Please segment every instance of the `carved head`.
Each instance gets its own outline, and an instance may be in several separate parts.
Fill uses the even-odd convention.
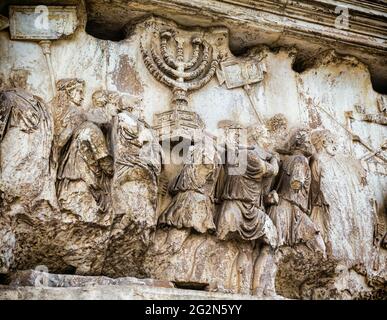
[[[123,94],[115,91],[103,90],[99,90],[93,93],[92,98],[93,106],[100,112],[102,111],[108,121],[112,120],[112,117],[123,111],[134,113],[134,116],[141,115],[137,117],[143,116],[142,115],[143,110],[141,102],[142,100],[140,97],[127,94]]]
[[[290,152],[300,151],[306,156],[310,156],[313,152],[313,146],[311,142],[310,132],[308,129],[304,128],[299,128],[294,131],[290,138],[288,143],[288,147]]]
[[[106,117],[109,122],[112,118],[114,116],[121,110],[120,105],[120,95],[118,92],[105,90],[99,90],[95,92],[94,92],[92,96],[92,100],[94,108],[103,113]]]
[[[317,130],[313,132],[312,131],[311,139],[312,143],[317,151],[320,152],[324,151],[330,155],[333,156],[337,153],[337,149],[336,140],[334,136],[331,132],[331,131],[325,129],[323,130]]]
[[[140,118],[142,118],[144,109],[142,102],[142,98],[138,96],[126,94],[120,97],[120,103],[119,103],[121,111],[125,110],[132,113],[135,117]]]
[[[85,81],[75,78],[71,78],[67,79],[62,79],[58,81],[57,82],[57,89],[58,93],[62,92],[66,95],[69,100],[76,105],[79,106],[82,104],[84,97],[84,91]]]
[[[259,124],[257,125],[251,126],[247,128],[247,141],[249,145],[254,145],[258,144],[261,147],[267,150],[271,149],[270,141],[268,133],[268,130],[263,125]]]
[[[279,114],[275,114],[274,116],[267,120],[266,125],[270,133],[277,133],[286,131],[288,128],[288,122],[286,118],[282,113],[277,113]]]
[[[105,107],[108,102],[108,91],[106,90],[99,90],[95,92],[94,92],[92,96],[92,98],[93,106],[96,108],[101,108]]]

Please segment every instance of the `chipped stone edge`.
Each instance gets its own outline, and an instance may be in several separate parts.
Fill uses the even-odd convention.
[[[152,287],[140,285],[100,285],[102,286],[78,287],[57,288],[45,287],[26,287],[10,288],[7,286],[0,286],[0,300],[114,300],[204,300],[288,300],[281,296],[263,297],[247,295],[221,293],[217,292],[209,292],[183,289]]]

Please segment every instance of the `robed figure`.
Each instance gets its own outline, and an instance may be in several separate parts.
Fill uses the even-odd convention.
[[[215,231],[214,217],[215,211],[214,195],[215,187],[220,171],[220,157],[213,143],[200,143],[190,147],[181,172],[175,177],[169,187],[169,191],[173,198],[170,204],[162,213],[158,221],[159,225],[166,225],[175,227],[179,229],[184,228],[192,228],[197,232],[203,233]]]
[[[298,129],[291,137],[289,143],[289,155],[284,156],[279,172],[276,188],[279,198],[278,204],[270,207],[269,214],[277,229],[278,235],[279,246],[293,246],[301,243],[305,244],[315,250],[325,253],[325,246],[322,238],[314,224],[310,218],[309,192],[311,183],[311,171],[309,165],[309,158],[313,151],[308,130]]]

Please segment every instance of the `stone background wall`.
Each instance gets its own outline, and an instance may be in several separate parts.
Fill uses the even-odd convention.
[[[354,140],[345,128],[350,129],[376,150],[386,141],[387,130],[385,125],[355,120],[349,122],[345,112],[358,114],[361,109],[368,114],[377,114],[387,107],[387,96],[374,91],[368,66],[353,56],[342,55],[330,48],[311,58],[307,68],[301,72],[296,72],[294,66],[298,50],[289,44],[270,48],[264,44],[249,48],[244,56],[236,56],[229,50],[229,32],[214,35],[213,29],[201,28],[197,32],[208,37],[210,43],[227,58],[241,61],[248,55],[253,57],[262,56],[266,71],[263,81],[253,85],[253,96],[258,110],[265,120],[280,113],[286,117],[290,128],[308,127],[312,129],[328,129],[336,134],[341,153],[360,159],[369,152],[364,146]],[[148,123],[153,123],[155,114],[169,110],[172,96],[171,90],[153,78],[144,64],[139,47],[140,40],[151,36],[153,23],[179,28],[182,27],[169,20],[151,17],[132,28],[124,40],[114,41],[97,39],[86,32],[83,21],[70,37],[52,42],[51,55],[56,79],[77,78],[86,81],[85,98],[82,107],[86,111],[92,108],[91,94],[100,89],[116,91],[142,97],[145,117]],[[342,230],[356,233],[356,238],[352,239],[349,247],[342,247],[354,261],[359,260],[364,264],[368,274],[376,274],[385,279],[387,275],[387,250],[381,249],[375,254],[374,242],[375,212],[358,209],[369,207],[368,199],[372,197],[377,203],[377,214],[386,226],[385,204],[387,188],[386,163],[376,157],[372,157],[361,163],[367,174],[366,183],[351,195],[346,194],[342,197],[353,196],[354,208],[353,215],[346,225],[334,226],[337,238],[331,239],[335,243],[343,243]],[[42,98],[51,107],[53,97],[46,62],[38,43],[30,41],[11,41],[8,29],[0,33],[0,90],[12,87],[20,87]],[[190,110],[197,112],[204,121],[208,131],[215,135],[219,135],[218,123],[223,120],[233,120],[245,127],[258,122],[244,88],[227,89],[225,84],[221,85],[216,76],[204,87],[188,96]],[[363,277],[359,281],[350,269],[346,269],[346,274],[336,286],[342,289],[350,287],[367,286]],[[367,193],[368,197],[356,198],[359,193]],[[379,267],[375,269],[375,259],[379,260]],[[186,34],[192,34],[194,30],[188,29]]]
[[[323,53],[316,59],[315,63],[302,73],[295,72],[292,67],[296,53],[292,48],[282,48],[273,51],[264,46],[252,49],[257,52],[264,52],[264,61],[267,71],[264,80],[253,88],[258,111],[267,119],[278,113],[284,114],[288,120],[290,127],[307,126],[313,129],[324,128],[337,132],[342,150],[347,153],[351,151],[359,158],[368,151],[352,141],[348,133],[326,114],[315,106],[320,105],[340,123],[346,125],[345,112],[352,111],[356,113],[356,107],[361,107],[368,113],[378,113],[380,108],[386,105],[386,96],[373,91],[370,74],[367,66],[353,57],[341,56],[330,50]],[[83,107],[87,110],[91,104],[91,95],[98,89],[114,90],[143,97],[146,121],[152,123],[154,114],[168,110],[172,94],[169,89],[155,80],[145,68],[137,42],[144,27],[140,25],[132,36],[119,42],[97,39],[89,35],[80,27],[70,39],[54,41],[52,45],[52,59],[57,79],[68,78],[79,78],[86,81],[85,101]],[[49,76],[45,59],[39,44],[28,41],[10,41],[8,31],[2,31],[0,46],[2,61],[0,72],[4,88],[8,79],[25,82],[27,90],[41,97],[48,103],[52,98]],[[241,88],[229,90],[214,77],[206,87],[190,96],[189,105],[206,121],[206,128],[216,135],[218,121],[232,119],[246,126],[257,121],[245,91]],[[383,142],[387,132],[383,125],[354,121],[352,130],[377,149]],[[368,168],[371,174],[376,176],[371,179],[378,201],[382,206],[386,185],[383,180],[386,173],[384,165],[371,158]],[[229,57],[233,56],[228,47],[228,39],[224,39],[223,46]]]

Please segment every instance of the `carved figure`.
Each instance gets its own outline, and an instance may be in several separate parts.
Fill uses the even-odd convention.
[[[334,137],[329,130],[317,130],[312,133],[312,142],[317,152],[313,157],[311,163],[311,206],[312,210],[311,217],[322,234],[327,247],[327,253],[343,261],[349,265],[355,262],[369,265],[371,261],[364,261],[369,258],[363,251],[372,252],[373,237],[372,230],[368,233],[361,232],[362,225],[368,224],[373,225],[374,217],[374,210],[371,202],[372,196],[366,186],[366,178],[364,170],[359,161],[349,156],[338,154]],[[358,246],[359,241],[363,242],[362,246]]]
[[[3,194],[5,202],[11,203],[16,199],[22,200],[26,206],[32,208],[38,202],[45,201],[54,208],[58,207],[55,198],[52,158],[51,157],[51,149],[53,138],[53,128],[52,119],[48,108],[42,100],[36,96],[19,89],[6,90],[0,93],[0,139],[1,143],[0,164],[0,189]]]
[[[113,180],[113,205],[116,216],[123,216],[125,223],[132,224],[142,228],[144,240],[148,241],[150,231],[154,229],[157,221],[156,212],[157,188],[158,178],[161,171],[161,158],[162,150],[151,128],[142,118],[142,109],[138,104],[121,112],[117,116],[114,121],[113,130],[113,136],[115,172]],[[137,199],[134,201],[129,201],[126,199]]]
[[[109,202],[108,197],[109,188],[108,181],[108,177],[112,175],[113,171],[112,159],[109,154],[105,138],[102,131],[96,124],[86,121],[77,128],[73,134],[71,139],[64,149],[58,171],[57,193],[59,202],[63,211],[69,213],[84,222],[103,223],[104,214],[108,209]]]
[[[214,217],[215,208],[214,199],[215,186],[220,170],[220,157],[213,143],[207,143],[199,142],[197,145],[191,146],[181,171],[175,178],[170,185],[169,191],[173,197],[172,201],[160,216],[158,221],[159,225],[167,225],[179,228],[192,228],[201,233],[215,230]]]
[[[277,175],[279,162],[277,156],[268,151],[270,147],[266,128],[259,125],[248,130],[248,147],[239,146],[237,161],[239,167],[245,169],[239,172],[232,170],[235,165],[234,161],[230,161],[228,148],[227,163],[225,170],[225,180],[223,189],[219,198],[222,202],[219,211],[217,221],[217,237],[222,240],[236,239],[250,244],[250,250],[241,247],[236,261],[237,269],[246,272],[243,266],[251,264],[250,275],[241,274],[241,278],[250,278],[250,287],[253,293],[259,295],[271,295],[274,291],[274,281],[270,271],[274,269],[274,260],[271,252],[277,245],[277,232],[273,223],[265,211],[265,200],[269,194],[272,179]]]
[[[85,83],[83,80],[70,78],[68,79],[62,79],[57,82],[57,94],[53,101],[54,111],[54,125],[55,129],[54,142],[54,156],[57,161],[61,149],[68,141],[72,135],[74,130],[85,120],[85,117],[82,108],[82,104],[84,97],[84,89]]]
[[[322,131],[314,131],[312,137],[312,142],[317,152],[313,157],[311,162],[312,176],[311,196],[312,218],[318,225],[322,233],[326,236],[329,228],[329,219],[327,219],[330,205],[326,198],[329,194],[324,194],[322,188],[323,179],[324,175],[322,166],[324,161],[332,163],[337,151],[334,137],[329,130]],[[338,202],[340,194],[332,194],[334,202],[334,197]],[[324,183],[328,186],[328,180]],[[324,167],[326,167],[325,163]]]
[[[279,196],[279,201],[278,205],[271,206],[269,210],[269,216],[273,221],[277,229],[278,235],[278,246],[286,245],[293,246],[299,243],[304,243],[312,249],[325,253],[325,246],[321,236],[309,217],[310,212],[309,207],[309,192],[311,180],[311,175],[308,157],[310,157],[313,151],[308,130],[304,129],[298,129],[291,137],[289,141],[289,150],[292,155],[285,156],[280,169],[276,190]]]
[[[83,119],[87,117],[90,121],[84,121],[78,128],[74,129],[70,140],[63,149],[61,153],[61,161],[58,173],[57,192],[59,201],[63,210],[67,213],[70,213],[85,222],[92,222],[104,225],[110,223],[110,217],[106,213],[111,210],[110,191],[110,179],[113,174],[113,160],[109,148],[110,132],[106,138],[101,128],[97,125],[109,127],[112,120],[122,106],[121,96],[116,92],[104,90],[95,91],[92,97],[93,105],[93,109]],[[81,87],[78,84],[83,82],[69,80],[76,87],[71,90],[75,90],[74,96],[76,101],[80,102]],[[70,133],[71,127],[67,127],[64,131],[68,130],[64,137]],[[76,116],[70,110],[66,116]]]
[[[110,143],[112,117],[121,109],[121,95],[117,92],[98,90],[92,94],[93,107],[85,116],[88,120],[84,122],[74,130],[70,139],[62,149],[58,173],[57,186],[58,198],[61,205],[62,213],[61,223],[65,222],[61,230],[65,233],[66,243],[61,243],[63,236],[56,240],[60,249],[64,262],[75,268],[77,274],[98,274],[102,272],[110,237],[110,232],[113,222],[113,213],[111,199],[111,185],[113,170],[112,147]]]
[[[249,147],[239,150],[240,154],[239,159],[245,163],[239,163],[245,166],[246,170],[242,173],[233,175],[229,174],[231,166],[227,165],[225,169],[225,181],[220,198],[223,201],[221,205],[217,221],[217,235],[220,239],[225,240],[236,236],[237,238],[250,241],[262,238],[270,245],[276,246],[276,231],[272,222],[265,212],[264,205],[264,200],[267,181],[265,180],[275,176],[278,172],[278,161],[276,157],[266,151],[250,136]]]
[[[0,238],[0,271],[5,273],[31,253],[35,252],[36,248],[36,229],[32,221],[37,221],[41,224],[50,219],[52,215],[57,213],[58,206],[55,194],[55,170],[52,162],[51,151],[53,139],[53,121],[47,105],[38,97],[20,89],[12,89],[0,92]],[[23,252],[23,248],[28,248],[28,253]],[[28,220],[28,224],[22,222]]]

